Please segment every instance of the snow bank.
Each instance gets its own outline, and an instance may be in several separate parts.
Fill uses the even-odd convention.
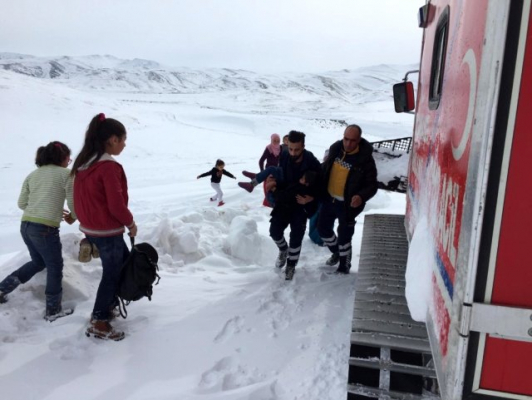
[[[406,281],[405,294],[410,312],[412,318],[416,321],[426,322],[426,318],[432,296],[432,273],[437,270],[435,259],[435,247],[432,233],[430,230],[427,219],[423,218],[418,223],[410,244],[406,274]]]

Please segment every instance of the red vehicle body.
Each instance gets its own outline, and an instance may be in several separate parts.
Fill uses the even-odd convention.
[[[532,263],[527,249],[532,246],[532,185],[528,185],[532,171],[532,22],[530,0],[430,0],[421,10],[421,25],[424,30],[415,112],[413,142],[408,179],[406,222],[407,234],[411,239],[421,219],[427,220],[434,242],[433,259],[426,262],[432,266],[432,297],[426,321],[442,399],[532,399]],[[403,92],[404,110],[409,110],[408,92]]]

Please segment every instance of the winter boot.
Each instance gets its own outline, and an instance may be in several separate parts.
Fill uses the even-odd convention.
[[[337,264],[339,262],[340,258],[339,253],[332,253],[329,259],[326,260],[325,264],[328,266],[333,266]]]
[[[254,173],[249,172],[244,170],[243,172],[242,170],[242,174],[250,179],[254,179],[256,176],[256,174]]]
[[[3,289],[1,290],[0,291],[0,303],[4,303],[8,301],[7,299],[7,295],[17,288],[21,283],[18,277],[13,275],[8,275],[0,284]]]
[[[225,205],[224,201],[220,201],[218,204],[218,206],[222,206]]]
[[[286,250],[282,251],[279,251],[278,258],[276,259],[275,266],[278,268],[282,268],[285,266],[287,259],[288,255],[288,251]]]
[[[212,197],[211,196],[210,201],[215,201],[218,199],[216,197]]]
[[[336,271],[337,274],[349,274],[349,273],[351,266],[351,254],[348,254],[350,255],[340,257],[340,262],[338,267]]]
[[[285,270],[285,280],[290,281],[292,280],[295,272],[295,269],[296,265],[291,263],[288,263]]]
[[[338,267],[336,271],[334,272],[337,274],[345,274],[345,275],[349,274],[349,269],[346,267]]]
[[[250,193],[253,191],[254,187],[254,185],[250,182],[238,182],[238,186],[239,186],[244,189]]]
[[[91,257],[92,251],[92,246],[88,239],[84,238],[85,239],[82,239],[80,243],[80,247],[78,256],[78,260],[83,263],[86,263],[91,261],[92,255]]]
[[[120,331],[114,329],[108,321],[104,320],[97,320],[91,319],[90,324],[86,331],[86,336],[88,337],[93,336],[100,339],[118,341],[123,340],[125,336],[124,332]]]
[[[92,244],[92,258],[96,259],[100,257],[99,251],[95,244]]]
[[[59,311],[55,311],[55,312],[47,310],[44,319],[49,322],[53,322],[58,319],[72,314],[74,310],[70,308],[65,308],[67,309],[59,309]]]

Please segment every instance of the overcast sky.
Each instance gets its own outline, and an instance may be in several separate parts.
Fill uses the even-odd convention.
[[[418,62],[422,35],[422,29],[417,27],[417,10],[424,4],[425,0],[44,0],[0,0],[0,52],[13,52],[43,56],[109,54],[121,58],[141,58],[153,60],[169,66],[239,68],[265,72],[288,71],[313,72],[354,68],[379,64],[406,64]]]

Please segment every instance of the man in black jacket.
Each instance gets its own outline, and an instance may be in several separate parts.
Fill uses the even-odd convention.
[[[270,227],[270,235],[280,250],[275,266],[281,268],[286,265],[285,275],[287,280],[292,280],[299,258],[302,242],[306,228],[307,219],[316,211],[317,198],[321,171],[321,165],[311,152],[305,150],[305,134],[297,131],[290,131],[289,136],[288,151],[281,153],[279,166],[282,170],[283,180],[278,183],[271,179],[267,180],[266,189],[274,191],[274,195],[281,203],[275,207],[271,214]],[[300,181],[307,171],[316,171],[316,184],[308,186],[306,194],[297,193],[292,190]],[[287,201],[286,196],[293,196],[295,200],[290,206],[288,213],[280,207]],[[285,241],[284,232],[290,224],[290,235],[289,244]]]
[[[367,201],[375,195],[378,189],[376,165],[372,155],[373,151],[372,145],[361,137],[362,131],[359,126],[352,124],[345,129],[343,140],[335,142],[330,148],[327,160],[323,163],[324,177],[324,187],[326,191],[318,219],[318,232],[324,243],[333,254],[325,263],[330,266],[340,263],[336,272],[348,274],[351,266],[352,251],[351,246],[351,240],[354,233],[355,219],[363,210]],[[334,223],[338,218],[338,237],[334,231]]]

